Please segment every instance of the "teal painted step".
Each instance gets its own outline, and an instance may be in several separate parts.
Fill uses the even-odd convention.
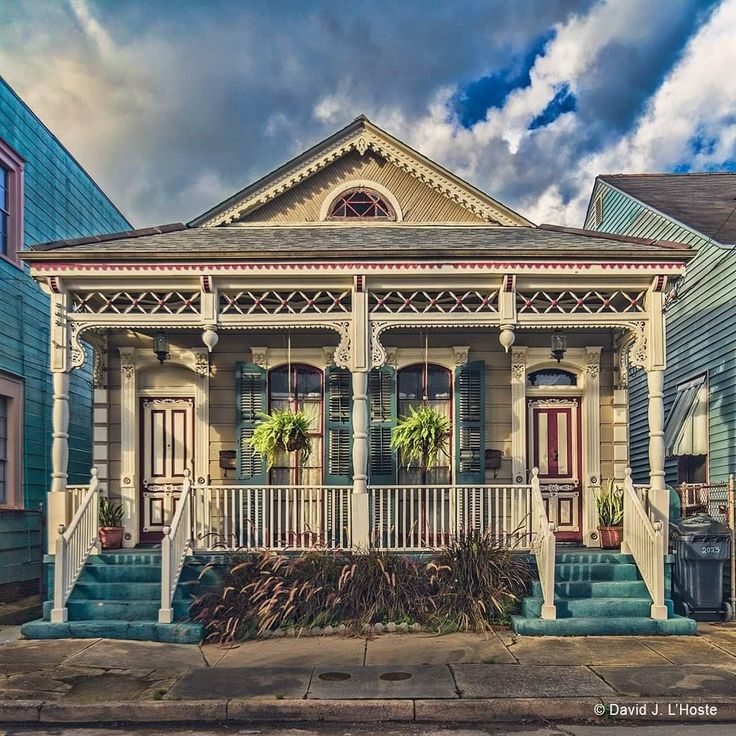
[[[569,618],[597,618],[620,617],[645,617],[650,614],[651,604],[651,598],[555,598],[558,619]],[[528,597],[523,600],[522,611],[523,615],[529,617],[540,617],[543,601],[541,597]],[[671,616],[674,612],[672,601],[665,601]]]
[[[645,584],[642,580],[632,580],[628,581],[590,581],[556,582],[555,587],[555,598],[648,598],[649,594]],[[533,597],[542,597],[541,582],[534,580],[532,589]]]
[[[99,565],[103,566],[110,565],[156,565],[161,566],[161,553],[154,551],[144,551],[132,550],[127,552],[105,553],[90,556],[87,561],[87,565],[92,566]]]
[[[160,604],[160,600],[151,601],[129,600],[76,600],[71,597],[67,603],[68,616],[71,621],[90,621],[113,620],[138,621],[142,622],[151,621],[157,621]],[[175,621],[188,618],[189,601],[175,600],[173,605]],[[49,619],[52,601],[46,601],[44,605],[44,618]]]
[[[80,575],[78,584],[83,582],[98,583],[116,583],[120,582],[143,583],[155,583],[160,585],[161,579],[161,565],[145,565],[141,564],[131,565],[109,564],[86,565]]]
[[[159,582],[89,582],[81,579],[75,586],[69,600],[122,600],[161,601],[161,583],[159,578]]]
[[[632,563],[619,563],[556,563],[556,582],[591,581],[632,581],[641,579],[637,566]]]
[[[592,551],[580,550],[573,552],[562,552],[558,550],[555,560],[556,564],[594,564],[598,563],[617,564],[635,564],[633,556],[613,551]]]
[[[694,620],[675,615],[671,618],[659,621],[646,617],[575,618],[548,620],[518,616],[511,616],[512,626],[515,633],[528,636],[584,636],[659,635],[682,636],[695,634],[697,624]]]
[[[107,620],[103,621],[72,621],[65,623],[52,623],[42,620],[25,623],[21,629],[23,635],[30,639],[93,638],[103,638],[190,644],[196,644],[201,641],[203,634],[202,624],[186,622],[170,624],[160,624],[154,621]]]

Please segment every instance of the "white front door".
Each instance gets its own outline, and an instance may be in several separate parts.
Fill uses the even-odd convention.
[[[194,398],[145,398],[141,400],[141,412],[142,422],[140,444],[142,472],[141,503],[142,507],[141,522],[141,542],[156,542],[161,540],[164,527],[170,525],[181,489],[185,469],[193,470],[194,435],[193,419],[194,407]]]

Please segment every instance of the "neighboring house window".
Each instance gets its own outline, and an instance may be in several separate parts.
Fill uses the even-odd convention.
[[[323,435],[323,373],[319,370],[305,365],[280,366],[270,372],[268,385],[270,410],[278,409],[304,412],[311,419],[311,432],[312,450],[306,464],[302,465],[298,452],[280,453],[271,471],[271,483],[278,485],[322,485]]]
[[[20,266],[18,254],[22,249],[23,241],[23,159],[0,138],[0,256]]]
[[[440,366],[430,364],[426,365],[412,365],[398,371],[398,411],[400,416],[408,416],[410,407],[418,408],[422,406],[432,407],[452,421],[452,383],[450,371]],[[407,467],[402,458],[398,457],[398,483],[411,485],[424,483],[435,484],[447,484],[451,482],[451,454],[452,438],[448,437],[448,454],[440,458],[435,466],[427,470],[426,479],[422,477],[422,468],[417,466]]]
[[[529,373],[527,380],[528,387],[565,386],[577,386],[577,376],[571,372],[559,369],[543,369]]]
[[[367,188],[356,188],[345,191],[336,198],[330,207],[328,214],[328,219],[372,219],[395,220],[396,216],[394,210],[386,200],[375,191]]]
[[[22,483],[22,405],[23,399],[22,382],[16,379],[0,376],[0,507],[20,508],[23,502]]]
[[[707,403],[708,393],[706,376],[702,375],[678,386],[676,396],[665,423],[665,447],[667,456],[678,458],[678,481],[687,483],[706,482],[707,478],[708,435]]]

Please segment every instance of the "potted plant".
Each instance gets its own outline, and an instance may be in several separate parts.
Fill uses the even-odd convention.
[[[623,509],[624,499],[622,489],[614,486],[613,479],[596,495],[596,502],[598,514],[598,529],[601,541],[601,547],[605,549],[620,548],[623,534]]]
[[[299,452],[301,456],[301,462],[305,463],[311,453],[312,445],[309,433],[311,420],[303,411],[280,410],[276,409],[270,414],[262,414],[260,423],[256,425],[253,434],[248,443],[257,452],[266,458],[269,469],[273,466],[280,452]]]
[[[108,498],[104,496],[100,498],[98,519],[99,527],[98,531],[102,549],[119,549],[122,545],[124,528],[121,524],[124,512],[122,504],[113,503]]]
[[[413,462],[419,463],[422,470],[422,484],[426,483],[427,469],[435,465],[442,454],[447,455],[448,438],[451,427],[448,417],[442,414],[432,407],[424,406],[416,409],[410,406],[408,416],[398,418],[397,426],[392,430],[391,441],[391,448],[397,450],[403,463],[409,468]]]

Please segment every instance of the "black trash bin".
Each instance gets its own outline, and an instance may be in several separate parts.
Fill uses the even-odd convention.
[[[672,526],[672,547],[675,558],[672,583],[675,602],[685,615],[703,621],[731,618],[730,605],[724,601],[723,578],[724,565],[730,558],[730,529],[709,515],[701,514],[683,519],[677,524]]]

